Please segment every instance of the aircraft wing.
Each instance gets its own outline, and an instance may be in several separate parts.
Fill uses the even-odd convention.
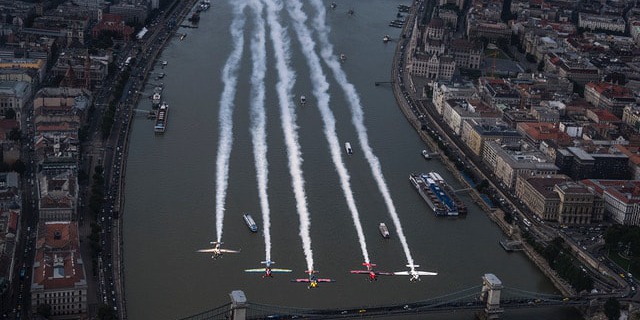
[[[211,248],[212,249],[202,249],[196,251],[198,252],[205,253],[209,253],[214,252],[215,249]]]
[[[259,268],[255,269],[245,269],[244,271],[248,273],[262,273],[266,272],[266,269],[264,268]]]
[[[241,252],[239,250],[223,249],[219,249],[221,253],[237,253]]]
[[[333,279],[324,278],[320,278],[316,280],[318,281],[316,282],[335,282],[335,280]]]
[[[438,274],[435,272],[417,271],[415,271],[416,274],[422,276],[434,276]],[[409,271],[403,271],[399,272],[395,272],[392,274],[397,275],[401,275],[410,276],[413,274]]]
[[[273,273],[290,273],[293,271],[289,269],[273,268],[272,268],[271,271]]]
[[[363,270],[351,270],[350,273],[355,274],[369,274],[370,272],[371,271]]]
[[[391,272],[390,272],[374,271],[374,274],[379,275],[395,275],[395,273]]]
[[[293,282],[299,282],[297,283],[305,282],[309,282],[311,281],[307,278],[301,278],[297,279],[290,280]]]

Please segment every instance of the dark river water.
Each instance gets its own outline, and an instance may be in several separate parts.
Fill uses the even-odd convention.
[[[411,172],[437,171],[455,188],[461,187],[438,160],[425,161],[419,152],[425,147],[398,109],[389,86],[374,86],[374,81],[388,81],[395,42],[383,43],[385,33],[396,39],[400,30],[386,26],[396,17],[398,2],[385,0],[338,0],[334,10],[324,3],[333,59],[342,52],[348,59],[337,66],[324,60],[319,49],[329,49],[316,29],[317,21],[309,21],[302,27],[293,21],[302,15],[285,10],[270,20],[268,1],[258,16],[250,5],[239,15],[233,14],[246,0],[213,1],[211,9],[202,13],[199,28],[179,30],[188,36],[172,40],[159,59],[169,61],[166,67],[155,72],[165,72],[163,98],[170,106],[166,134],[154,136],[153,123],[141,114],[133,124],[126,173],[126,199],[124,215],[124,243],[125,287],[129,319],[176,319],[212,309],[228,302],[231,290],[243,290],[249,301],[263,304],[315,308],[353,308],[425,300],[480,285],[483,273],[495,273],[507,287],[542,293],[557,293],[550,283],[522,253],[506,253],[497,243],[504,235],[466,195],[461,196],[470,208],[467,217],[450,219],[435,217],[407,180]],[[439,275],[412,282],[406,277],[385,277],[370,283],[364,275],[351,275],[348,270],[361,269],[366,256],[382,271],[403,271],[410,258],[421,270],[437,271]],[[579,319],[571,309],[557,308],[540,310],[506,311],[506,319]],[[262,279],[260,274],[245,274],[243,269],[258,268],[268,254],[278,267],[292,269],[292,274],[278,274],[272,279]],[[306,284],[290,282],[294,278],[306,278],[304,271],[311,267],[337,282],[308,291]],[[228,249],[241,249],[240,254],[228,254],[217,260],[195,250],[206,248],[220,238]],[[258,129],[262,114],[266,124],[257,141],[265,141],[266,156],[254,157],[254,141],[251,129]],[[421,319],[473,319],[472,313],[459,313],[412,316]],[[266,51],[250,46],[263,20],[266,27]],[[256,160],[268,168],[265,193],[269,198],[259,197],[259,178]],[[266,247],[262,204],[268,203],[270,222],[270,251]],[[242,219],[243,212],[250,212],[260,228],[258,233],[250,233]],[[301,10],[311,19],[320,17],[310,1],[304,1]],[[376,226],[385,221],[391,232],[391,239],[382,239]],[[363,111],[362,128],[352,118],[354,105]],[[264,80],[253,68],[265,59]],[[353,145],[353,155],[347,157],[343,147],[347,140]],[[325,135],[325,124],[334,119],[336,128]],[[152,102],[143,100],[137,109],[150,110]],[[154,83],[149,83],[144,95],[152,94]],[[300,106],[299,95],[306,95],[307,104]],[[259,83],[264,87],[264,100],[259,96]],[[296,31],[310,36],[301,42]],[[343,187],[346,175],[350,176],[348,189]],[[301,221],[309,224],[309,229],[301,228]],[[344,72],[346,79],[333,76]]]

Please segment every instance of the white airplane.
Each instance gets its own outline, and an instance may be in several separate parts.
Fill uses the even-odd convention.
[[[408,271],[395,272],[392,274],[397,275],[401,275],[410,276],[410,281],[420,281],[420,276],[433,276],[437,275],[437,272],[418,271],[414,269],[419,267],[419,265],[406,265],[411,269]]]
[[[250,273],[263,273],[265,274],[261,277],[263,278],[268,277],[273,277],[273,273],[290,273],[293,271],[289,269],[273,268],[271,266],[276,263],[275,262],[268,260],[266,261],[261,261],[261,264],[265,264],[265,268],[247,269],[246,268],[245,272]]]
[[[214,248],[197,250],[197,252],[208,253],[213,253],[212,258],[215,259],[222,256],[225,253],[239,253],[240,251],[238,250],[224,249],[220,247],[223,243],[224,242],[219,242],[213,241],[209,243],[214,246]]]

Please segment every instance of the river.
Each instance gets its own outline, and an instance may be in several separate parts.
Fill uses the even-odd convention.
[[[169,62],[163,69],[158,65],[155,72],[165,72],[164,85],[163,99],[170,105],[166,134],[154,135],[152,122],[139,115],[132,126],[127,165],[123,235],[127,309],[129,319],[177,319],[228,303],[231,290],[243,290],[250,302],[286,306],[317,308],[362,307],[424,300],[482,284],[483,273],[495,273],[507,287],[542,293],[557,293],[548,280],[522,253],[506,253],[497,243],[504,235],[466,195],[461,196],[470,208],[467,217],[450,219],[435,217],[407,180],[410,172],[438,171],[455,189],[461,186],[438,160],[425,161],[420,153],[424,145],[398,109],[389,86],[374,86],[374,81],[388,81],[395,42],[383,43],[385,33],[396,39],[400,30],[386,26],[396,15],[398,3],[385,0],[356,1],[338,0],[333,11],[325,1],[327,24],[332,28],[329,37],[336,55],[343,52],[347,58],[340,66],[360,97],[366,133],[356,130],[347,96],[326,63],[320,62],[328,83],[329,107],[334,117],[340,157],[350,177],[351,188],[365,240],[360,242],[323,129],[324,123],[314,91],[313,74],[294,31],[292,18],[286,14],[279,18],[291,40],[290,68],[297,75],[289,96],[296,119],[298,143],[303,161],[298,168],[304,182],[301,189],[307,205],[297,205],[291,182],[302,185],[301,180],[292,178],[287,148],[297,147],[289,139],[292,130],[284,131],[278,92],[277,56],[267,20],[265,94],[266,133],[268,173],[267,193],[271,215],[271,259],[277,262],[276,267],[293,269],[293,274],[276,274],[273,279],[262,279],[259,274],[244,274],[243,269],[259,267],[266,254],[261,210],[251,132],[257,115],[251,113],[252,35],[256,33],[257,20],[250,8],[245,9],[244,42],[235,86],[222,80],[222,71],[239,38],[228,30],[234,18],[232,5],[225,1],[214,1],[210,10],[202,13],[198,29],[180,29],[188,36],[172,40],[159,58]],[[362,269],[364,243],[369,259],[382,271],[403,271],[410,257],[421,269],[440,273],[413,283],[406,277],[384,277],[371,284],[364,275],[350,275],[349,270]],[[225,210],[221,225],[216,225],[217,177],[217,162],[220,139],[228,133],[231,137]],[[382,174],[406,241],[406,250],[399,238],[399,233],[365,154],[359,135],[366,134],[373,154],[379,159]],[[538,310],[507,311],[510,319],[570,319],[579,317],[568,308]],[[216,261],[197,251],[218,238],[217,226],[221,228],[225,248],[240,249],[240,254],[228,254]],[[321,283],[319,288],[310,291],[305,284],[290,282],[294,278],[303,278],[310,264],[324,277],[335,279],[336,283]],[[308,212],[310,224],[306,250],[300,237],[300,217]],[[251,212],[261,231],[250,234],[241,217],[244,212]],[[421,316],[430,319],[472,319],[472,313]],[[234,111],[221,132],[219,112],[222,104]],[[390,227],[391,239],[381,239],[377,226],[382,221]],[[225,89],[236,89],[231,104],[220,103]],[[345,156],[342,146],[348,140],[354,148],[353,156]],[[317,15],[306,0],[302,9],[313,18]],[[151,109],[151,102],[143,99],[137,109]],[[307,104],[299,106],[298,96],[307,96]],[[154,84],[150,83],[144,93],[151,94]],[[311,37],[317,46],[318,34],[314,32]]]

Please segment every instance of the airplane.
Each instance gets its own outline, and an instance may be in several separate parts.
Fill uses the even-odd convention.
[[[367,268],[367,270],[351,270],[350,273],[355,274],[368,274],[369,276],[369,280],[372,281],[377,281],[377,276],[380,275],[394,275],[394,273],[388,272],[375,271],[373,270],[376,266],[376,264],[365,262],[361,264]]]
[[[331,282],[335,282],[335,280],[334,279],[322,278],[317,278],[316,273],[317,275],[318,271],[312,270],[306,270],[305,273],[309,274],[308,278],[300,278],[291,280],[292,282],[303,283],[309,283],[308,287],[309,289],[313,288],[317,288],[319,283],[321,282],[325,282],[329,283]]]
[[[265,272],[262,278],[269,277],[273,277],[273,273],[290,273],[293,271],[289,269],[287,269],[271,268],[271,265],[276,263],[270,260],[266,260],[268,261],[261,261],[261,264],[265,264],[265,268],[247,269],[246,268],[245,272],[250,273],[261,273]]]
[[[208,253],[213,253],[212,258],[215,259],[222,256],[225,253],[239,253],[240,251],[238,250],[224,249],[220,247],[223,243],[224,242],[219,242],[213,241],[209,243],[214,246],[214,248],[197,250],[197,252]]]
[[[392,274],[396,275],[400,275],[411,276],[410,281],[420,281],[420,276],[433,276],[437,275],[437,272],[416,271],[415,268],[419,267],[419,265],[413,265],[409,264],[406,266],[410,268],[410,270],[408,271],[395,272]]]

